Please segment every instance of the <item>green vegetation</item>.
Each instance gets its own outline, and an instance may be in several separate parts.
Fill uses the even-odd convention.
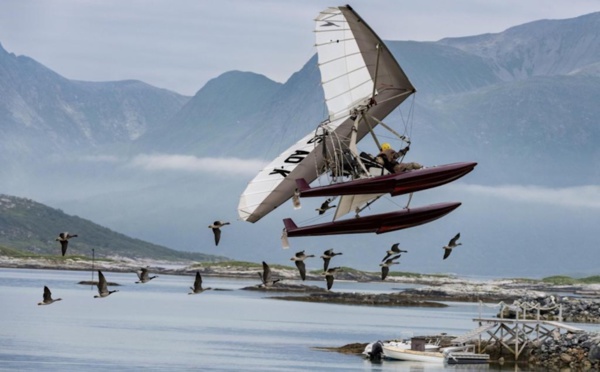
[[[342,272],[351,273],[355,273],[357,274],[362,273],[364,272],[353,268],[342,266],[341,269]],[[334,267],[330,265],[329,268]]]
[[[539,282],[541,280],[536,279],[522,278],[510,278],[509,280],[515,281],[515,282],[519,283],[530,284],[534,284]]]
[[[422,278],[423,276],[422,274],[406,272],[400,272],[390,271],[388,274],[388,276],[399,277],[418,278]]]
[[[600,276],[598,275],[594,275],[596,276],[592,276],[579,279],[580,281],[581,282],[587,284],[600,284]]]
[[[297,269],[294,265],[294,267],[286,265],[273,264],[269,264],[269,267],[272,269],[285,270],[297,270]],[[262,264],[258,265],[262,268]]]
[[[577,283],[577,279],[576,279],[566,276],[556,275],[558,276],[553,276],[547,277],[542,279],[542,282],[551,284],[556,285],[572,285]]]
[[[398,277],[419,278],[429,277],[444,278],[450,278],[453,276],[446,274],[423,274],[408,272],[398,272],[390,271],[388,275],[391,276]]]
[[[74,261],[90,261],[91,258],[86,256],[70,255],[63,257],[62,255],[50,254],[38,254],[4,246],[0,246],[0,256],[11,257],[21,259],[42,259],[47,260],[53,262],[62,262],[67,260]],[[115,260],[104,258],[96,258],[96,261],[108,262],[112,262]]]
[[[43,257],[41,255],[27,252],[13,248],[11,248],[4,246],[0,246],[0,256],[4,256],[16,258],[39,258]]]
[[[362,271],[348,267],[344,267],[341,267],[341,271],[348,273],[367,273]],[[323,273],[323,270],[321,269],[315,269],[317,270],[313,270],[307,271],[310,273],[314,275],[319,275]],[[329,267],[330,269],[337,266],[329,264]],[[371,274],[373,273],[369,273],[367,274]],[[295,268],[294,268],[295,270],[297,269]]]
[[[578,279],[567,276],[556,275],[558,276],[552,276],[541,279],[545,283],[556,285],[566,285],[587,284],[596,284],[600,283],[600,276],[597,275]]]
[[[209,262],[200,262],[190,266],[191,268],[200,267],[208,264],[212,267],[224,267],[247,268],[262,268],[262,264],[254,263],[253,262],[237,261],[232,260],[232,261]]]

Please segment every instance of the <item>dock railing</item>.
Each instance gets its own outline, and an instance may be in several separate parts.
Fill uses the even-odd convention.
[[[526,346],[535,341],[539,342],[549,337],[559,337],[561,333],[574,333],[583,332],[583,330],[567,324],[562,323],[562,307],[559,303],[544,307],[540,305],[516,300],[512,305],[508,305],[503,302],[493,305],[485,304],[480,301],[479,312],[479,317],[472,320],[478,322],[479,326],[465,334],[455,338],[452,343],[456,345],[463,345],[478,338],[478,352],[481,353],[482,337],[485,335],[489,336],[487,343],[496,342],[503,348],[507,349],[517,360]],[[494,318],[482,318],[482,306],[500,308],[500,317]],[[555,309],[559,307],[559,321],[541,320],[541,312]],[[515,318],[504,318],[504,311],[508,306],[515,310]],[[527,319],[527,311],[537,310],[536,319]]]

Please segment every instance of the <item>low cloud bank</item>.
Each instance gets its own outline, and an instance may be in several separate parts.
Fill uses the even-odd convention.
[[[256,175],[267,163],[258,160],[250,159],[228,158],[203,158],[187,155],[145,154],[137,155],[128,162],[129,166],[142,169],[149,171],[163,171],[167,170],[171,171],[202,172],[223,175]]]
[[[515,201],[570,207],[600,209],[600,186],[594,185],[579,186],[562,188],[552,188],[536,186],[518,185],[488,186],[468,184],[458,184],[454,186],[469,193]]]

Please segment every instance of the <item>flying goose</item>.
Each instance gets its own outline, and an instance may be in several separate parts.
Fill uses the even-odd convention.
[[[316,208],[316,211],[318,211],[320,216],[321,215],[324,214],[327,210],[333,208],[337,206],[335,205],[329,205],[333,200],[330,198],[329,198],[324,202],[323,202],[319,208]]]
[[[337,255],[342,255],[342,253],[335,253],[334,254],[333,249],[329,249],[325,251],[324,251],[323,255],[319,257],[323,259],[324,263],[324,272],[327,271],[330,260]]]
[[[388,259],[383,263],[380,264],[381,268],[382,278],[382,280],[385,280],[389,272],[389,266],[393,265],[394,264],[399,264],[399,262],[393,260],[399,259],[401,255],[399,254],[397,255],[392,257]]]
[[[107,282],[103,274],[99,269],[98,272],[99,280],[97,286],[99,295],[95,295],[94,298],[103,298],[108,296],[113,293],[118,292],[118,290],[114,290],[110,291],[107,288]]]
[[[199,294],[207,290],[211,290],[213,288],[207,287],[209,288],[202,288],[202,280],[201,275],[199,271],[197,271],[196,274],[194,283],[193,287],[189,288],[193,291],[187,294],[190,294],[188,295]]]
[[[71,238],[79,236],[75,234],[72,235],[67,232],[59,233],[59,237],[55,239],[55,241],[59,241],[61,245],[62,255],[63,256],[65,256],[67,250],[68,244],[68,240]]]
[[[259,285],[260,287],[267,288],[281,280],[279,279],[271,280],[271,272],[270,268],[267,263],[263,261],[262,263],[263,269],[263,273],[258,272],[258,274],[261,279],[262,284]]]
[[[146,283],[153,279],[159,277],[157,276],[149,276],[148,268],[141,268],[140,271],[136,272],[137,275],[139,279],[139,281],[134,282],[136,283]]]
[[[213,222],[213,224],[209,225],[208,228],[211,228],[213,232],[215,241],[215,245],[218,246],[220,239],[221,235],[221,231],[220,228],[226,225],[230,225],[230,222],[225,222],[218,220]]]
[[[321,274],[324,275],[327,283],[327,290],[330,290],[333,284],[334,280],[334,276],[333,276],[337,271],[341,271],[341,267],[334,267],[329,269]]]
[[[386,255],[382,260],[382,262],[389,258],[390,256],[402,253],[407,253],[408,251],[399,249],[399,244],[401,243],[396,243],[392,245],[392,247],[388,250],[386,251]]]
[[[53,299],[52,300],[51,293],[51,292],[47,286],[44,286],[43,301],[38,303],[38,305],[48,305],[53,303],[54,302],[63,300],[61,298]]]
[[[442,248],[445,250],[443,258],[444,260],[449,257],[449,256],[454,248],[460,245],[462,245],[462,243],[457,243],[457,241],[460,237],[460,233],[457,233],[449,242],[447,245]]]
[[[294,257],[290,258],[290,260],[294,261],[299,271],[302,280],[304,281],[306,278],[306,270],[304,260],[307,258],[312,257],[316,257],[313,255],[306,255],[304,249],[303,251],[297,252]]]

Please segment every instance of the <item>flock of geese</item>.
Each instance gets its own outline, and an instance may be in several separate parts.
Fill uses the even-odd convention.
[[[113,293],[118,292],[118,290],[108,290],[108,284],[101,270],[97,270],[99,279],[97,285],[98,291],[98,295],[95,295],[94,298],[104,298]],[[193,287],[189,288],[193,291],[188,294],[198,294],[211,289],[211,288],[202,288],[202,279],[200,274],[197,270]],[[61,298],[53,299],[50,289],[46,286],[44,286],[43,300],[37,304],[40,305],[49,305],[55,302],[63,300]],[[143,268],[136,272],[139,280],[134,283],[146,283],[159,276],[150,276],[147,268]]]
[[[399,243],[394,243],[387,252],[379,265],[381,268],[381,279],[385,280],[388,275],[390,270],[390,266],[401,263],[398,260],[402,254],[409,252],[399,248]],[[333,287],[335,273],[341,271],[341,267],[329,267],[331,259],[338,255],[342,255],[342,252],[334,252],[333,249],[327,249],[320,257],[323,261],[323,270],[322,274],[326,279],[327,291]],[[273,279],[270,267],[264,260],[262,263],[263,271],[258,273],[261,283],[257,286],[265,288],[271,287],[282,279]],[[290,260],[294,262],[299,272],[300,278],[304,281],[306,278],[306,266],[304,261],[308,258],[316,257],[312,254],[306,254],[304,250],[296,253]],[[93,298],[104,298],[113,293],[118,292],[118,290],[108,290],[107,282],[102,272],[98,269],[98,284],[97,282],[98,294]],[[66,232],[62,232],[55,240],[60,242],[62,256],[66,255],[69,239],[79,236]],[[459,232],[443,247],[444,251],[443,260],[447,259],[451,253],[453,249],[462,244],[456,241],[461,237]],[[218,246],[221,236],[221,229],[223,226],[230,225],[230,223],[216,220],[209,227],[213,231],[215,243]],[[194,283],[191,289],[190,295],[201,293],[212,288],[203,288],[201,274],[197,270]],[[44,285],[43,300],[37,305],[48,305],[61,300],[61,298],[53,299],[50,289]],[[134,283],[146,283],[159,276],[150,276],[149,272],[147,268],[142,268],[137,273],[139,280]],[[330,205],[326,205],[321,208],[326,209]]]
[[[409,252],[399,248],[400,243],[394,243],[389,250],[386,250],[386,254],[379,265],[381,268],[381,280],[385,280],[388,275],[390,270],[390,266],[401,263],[398,260],[403,253]],[[323,274],[327,283],[327,289],[329,290],[333,287],[335,273],[342,270],[341,267],[328,268],[331,259],[337,255],[342,255],[342,252],[334,252],[333,249],[328,249],[319,257],[323,259]],[[308,258],[315,257],[313,254],[306,254],[303,250],[296,253],[290,260],[294,262],[299,272],[300,278],[304,281],[306,278],[306,265],[304,261]],[[263,287],[270,287],[281,279],[271,279],[271,271],[267,263],[263,262],[263,273],[259,273]],[[457,242],[460,237],[460,232],[450,240],[448,244],[443,247],[444,251],[443,260],[447,259],[453,249],[462,244]]]
[[[118,290],[109,290],[107,281],[101,270],[98,270],[98,280],[97,284],[98,294],[93,297],[96,298],[103,298],[107,297],[113,293],[118,292]],[[78,235],[66,232],[58,234],[60,235],[55,240],[60,242],[62,256],[65,256],[68,246],[69,239],[79,236]],[[198,294],[211,289],[211,288],[202,288],[202,279],[199,271],[197,270],[194,283],[189,294]],[[136,272],[139,280],[134,283],[139,284],[147,283],[158,276],[150,276],[148,268],[142,268]],[[40,305],[49,305],[55,302],[63,300],[61,298],[53,299],[50,289],[44,285],[43,300],[37,304]],[[215,233],[215,240],[218,245],[218,238],[221,234]]]
[[[337,253],[332,249],[328,249],[319,257],[323,259],[323,271],[322,275],[324,275],[327,283],[327,289],[330,290],[333,284],[334,280],[334,272],[341,271],[341,267],[328,268],[331,259],[338,255],[342,255],[341,251]],[[305,254],[304,250],[296,253],[294,257],[290,258],[290,260],[294,261],[296,266],[298,269],[300,276],[303,281],[306,279],[306,267],[304,261],[307,258],[314,257],[316,256],[311,254],[309,255]],[[263,267],[266,265],[263,261]]]

